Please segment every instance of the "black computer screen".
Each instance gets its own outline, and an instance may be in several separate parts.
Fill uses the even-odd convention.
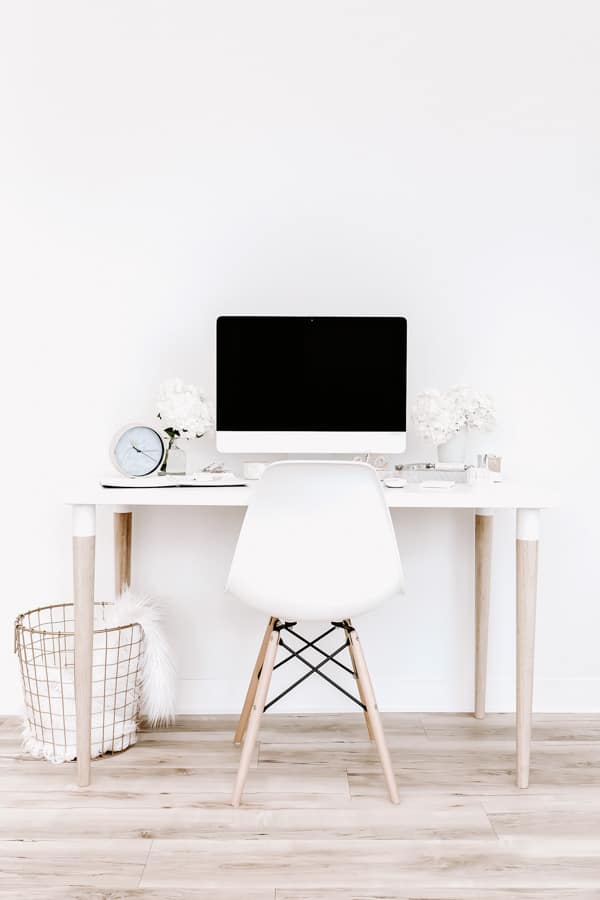
[[[402,317],[305,317],[221,316],[217,321],[217,431],[406,431],[406,319]]]

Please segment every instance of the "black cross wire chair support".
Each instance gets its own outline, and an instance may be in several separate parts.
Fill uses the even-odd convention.
[[[346,622],[332,622],[331,627],[310,641],[293,629],[297,622],[277,622],[273,629],[279,632],[279,645],[287,651],[289,655],[274,665],[274,671],[294,659],[299,659],[309,670],[271,700],[264,707],[264,712],[270,708],[313,674],[318,675],[355,703],[365,712],[366,705],[322,671],[323,666],[330,661],[356,679],[356,671],[341,662],[336,658],[341,652],[350,647],[350,642],[347,636],[343,644],[336,649],[332,653],[328,653],[318,646],[320,642],[338,629],[343,629],[346,634],[354,630],[351,624]],[[311,663],[301,654],[311,648],[324,658],[316,666]],[[301,647],[295,650],[285,642],[281,636],[282,632],[287,632],[303,643]]]

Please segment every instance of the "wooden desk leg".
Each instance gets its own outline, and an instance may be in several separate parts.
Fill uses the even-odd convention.
[[[529,784],[530,751],[532,724],[532,712],[537,576],[540,511],[535,509],[519,509],[517,513],[516,566],[517,642],[516,749],[516,781],[519,788],[527,788]]]
[[[96,510],[94,505],[75,505],[73,509],[73,572],[74,618],[75,692],[76,716],[76,736],[78,783],[80,787],[86,787],[90,781],[92,677],[93,625],[95,559],[95,529]]]
[[[475,517],[475,693],[474,714],[476,719],[482,719],[485,715],[489,614],[493,525],[493,511],[489,509],[477,509]]]
[[[114,526],[114,539],[115,597],[117,600],[131,583],[131,554],[132,532],[132,511],[126,507],[116,507],[113,514]]]

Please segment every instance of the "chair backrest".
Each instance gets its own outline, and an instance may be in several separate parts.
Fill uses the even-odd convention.
[[[371,467],[363,463],[332,461],[285,461],[269,466],[256,486],[244,520],[229,575],[227,590],[242,601],[282,620],[341,620],[363,612],[396,595],[402,594],[404,589],[403,573],[391,519],[377,475]]]

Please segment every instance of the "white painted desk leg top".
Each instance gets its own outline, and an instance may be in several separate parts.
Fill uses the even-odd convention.
[[[74,642],[75,666],[76,737],[78,782],[80,787],[86,787],[90,781],[91,735],[92,667],[95,555],[96,511],[95,505],[75,505],[73,509],[72,525],[73,541]]]
[[[517,659],[516,733],[517,753],[517,787],[527,788],[529,784],[530,752],[531,739],[535,632],[537,581],[538,549],[540,529],[540,509],[518,509],[517,514],[516,555]]]
[[[132,532],[132,510],[128,507],[115,507],[113,516],[114,522],[114,556],[115,578],[115,598],[118,599],[122,592],[131,585],[131,554]]]
[[[493,524],[493,510],[486,508],[476,509],[475,522],[475,691],[474,714],[476,719],[483,719],[485,714],[489,618]]]

